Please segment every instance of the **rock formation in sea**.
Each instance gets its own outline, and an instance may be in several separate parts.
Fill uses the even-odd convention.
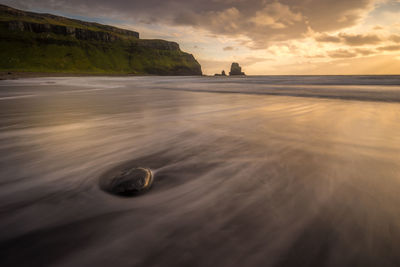
[[[235,62],[233,62],[231,66],[231,71],[229,73],[230,76],[241,75],[245,75],[244,71],[243,73],[239,64]]]
[[[216,73],[218,74],[214,74],[214,76],[227,76],[224,70],[222,70],[221,74]]]

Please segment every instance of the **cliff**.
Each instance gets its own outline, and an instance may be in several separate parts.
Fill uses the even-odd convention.
[[[0,71],[62,72],[67,73],[103,73],[177,75],[202,75],[201,67],[192,55],[181,51],[177,43],[160,40],[149,40],[139,39],[139,33],[111,26],[76,20],[49,14],[41,14],[23,11],[0,5],[0,65]]]

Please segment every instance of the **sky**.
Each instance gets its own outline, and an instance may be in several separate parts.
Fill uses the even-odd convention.
[[[0,0],[0,3],[25,10],[50,13],[107,24],[138,31],[141,38],[162,39],[178,42],[183,51],[193,54],[200,63],[205,74],[219,73],[223,70],[228,71],[232,62],[239,62],[246,74],[255,75],[351,74],[400,74],[400,0],[177,0],[61,0]]]

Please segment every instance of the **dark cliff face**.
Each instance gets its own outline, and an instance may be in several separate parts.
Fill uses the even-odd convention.
[[[35,71],[58,72],[114,73],[156,74],[161,75],[202,75],[201,67],[193,56],[181,51],[177,43],[160,40],[147,40],[139,39],[139,33],[106,25],[70,19],[49,14],[40,14],[18,10],[0,5],[0,56],[2,60],[0,64],[0,71]]]
[[[43,32],[43,31],[50,32],[54,29],[59,31],[61,33],[68,32],[73,34],[75,31],[86,32],[96,32],[100,31],[107,32],[110,34],[120,35],[128,37],[134,37],[139,38],[139,33],[134,31],[119,28],[107,25],[103,25],[98,23],[89,22],[72,19],[67,18],[50,14],[41,14],[14,9],[8,6],[0,5],[0,14],[7,18],[14,18],[16,21],[8,21],[10,29],[18,30],[22,31]],[[36,22],[32,22],[33,19]]]
[[[153,49],[166,50],[176,51],[180,51],[179,44],[172,42],[161,40],[141,40],[141,41],[136,43],[135,45],[136,45],[139,47],[144,47]]]
[[[57,25],[47,24],[43,24],[31,22],[19,21],[11,21],[7,22],[0,22],[6,26],[10,31],[14,31],[38,33],[52,33],[61,35],[74,37],[80,40],[93,40],[107,42],[112,42],[122,38],[119,35],[123,35],[122,30],[118,35],[111,33],[113,32],[95,31],[91,30],[82,28],[78,28],[70,26]],[[130,31],[126,31],[128,37],[132,37],[139,38],[139,33],[134,32]]]

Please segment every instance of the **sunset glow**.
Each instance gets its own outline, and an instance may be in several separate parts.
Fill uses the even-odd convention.
[[[243,70],[248,74],[398,74],[400,67],[400,2],[395,0],[357,0],[353,1],[285,0],[276,1],[256,0],[249,1],[237,0],[173,1],[154,0],[150,1],[60,1],[41,0],[37,1],[19,1],[1,1],[5,4],[33,11],[54,13],[70,17],[100,22],[139,31],[142,38],[160,38],[179,42],[182,49],[195,55],[202,66],[204,74],[213,74],[223,69],[228,70],[231,61],[239,61],[243,66]]]

